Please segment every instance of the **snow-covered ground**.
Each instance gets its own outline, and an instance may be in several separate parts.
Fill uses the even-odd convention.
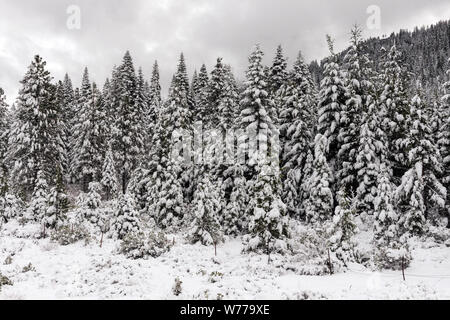
[[[0,272],[13,282],[13,286],[5,285],[1,287],[0,299],[216,299],[220,298],[227,299],[450,299],[450,248],[427,241],[416,241],[412,250],[413,262],[406,272],[406,281],[403,281],[401,272],[373,272],[360,265],[353,264],[348,271],[332,275],[314,276],[298,275],[287,267],[286,257],[272,256],[269,265],[267,255],[241,254],[242,245],[240,239],[230,240],[218,246],[216,257],[212,247],[186,244],[182,237],[175,235],[175,244],[170,251],[155,259],[143,260],[130,260],[117,253],[118,241],[105,238],[102,249],[96,237],[88,245],[83,241],[63,247],[49,239],[31,239],[12,236],[10,232],[0,232]],[[180,295],[175,296],[172,289],[177,276],[182,282]],[[31,271],[24,270],[31,262]]]

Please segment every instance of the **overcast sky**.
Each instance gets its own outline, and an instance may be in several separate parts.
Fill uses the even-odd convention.
[[[77,87],[81,81],[82,68],[88,66],[92,79],[102,85],[114,65],[119,64],[125,51],[130,50],[136,66],[142,66],[148,79],[155,59],[159,61],[164,91],[175,69],[179,53],[184,51],[190,74],[204,63],[211,69],[218,55],[223,57],[225,62],[231,64],[238,78],[243,78],[248,56],[254,44],[260,43],[266,55],[266,61],[270,62],[277,45],[282,44],[292,63],[298,50],[302,50],[307,61],[323,58],[327,53],[325,34],[330,33],[336,40],[338,50],[346,46],[349,30],[353,24],[358,23],[364,28],[365,36],[381,36],[403,28],[411,29],[415,26],[428,25],[450,17],[450,5],[448,0],[326,0],[127,0],[0,0],[0,87],[4,88],[9,102],[15,101],[19,88],[19,83],[35,53],[43,56],[54,78],[60,80],[67,71]],[[376,5],[380,7],[381,29],[370,30],[365,26],[369,15],[366,11],[369,5]],[[69,29],[66,24],[69,17],[67,10],[72,4],[80,7],[81,29]]]

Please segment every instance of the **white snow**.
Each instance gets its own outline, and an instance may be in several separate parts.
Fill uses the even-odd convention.
[[[241,239],[230,239],[217,246],[217,256],[214,256],[214,246],[188,245],[180,235],[168,236],[176,242],[169,252],[155,259],[143,260],[130,260],[117,253],[118,241],[105,238],[101,249],[99,245],[99,237],[95,238],[88,244],[81,242],[67,246],[61,246],[47,239],[17,238],[26,235],[26,231],[14,234],[10,231],[20,227],[16,225],[5,226],[0,233],[0,272],[14,282],[12,286],[1,286],[0,299],[218,299],[323,299],[450,299],[450,248],[430,241],[413,239],[410,244],[413,258],[412,264],[405,272],[407,281],[403,281],[401,272],[386,271],[378,272],[371,271],[358,264],[350,265],[348,272],[322,276],[308,276],[296,274],[287,267],[289,256],[270,255],[270,265],[267,255],[243,254]],[[369,247],[369,232],[358,234],[359,247]],[[175,297],[172,289],[177,277],[182,281],[182,293]],[[39,227],[27,226],[28,233],[34,233]],[[33,267],[31,271],[23,272],[23,268],[31,263]],[[8,256],[12,257],[12,264],[3,264]]]

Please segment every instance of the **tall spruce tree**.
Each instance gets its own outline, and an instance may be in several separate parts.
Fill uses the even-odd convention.
[[[401,176],[408,170],[408,160],[407,149],[405,140],[408,133],[408,126],[410,110],[409,109],[409,102],[407,92],[409,77],[402,60],[402,54],[394,44],[385,56],[382,65],[382,84],[383,90],[380,98],[380,102],[384,111],[385,117],[382,124],[387,136],[389,161],[392,168],[395,180],[400,180]]]
[[[112,145],[116,164],[121,180],[122,193],[125,194],[131,174],[136,167],[139,159],[143,152],[143,146],[144,140],[142,130],[142,102],[138,97],[138,81],[130,53],[127,51],[120,66],[116,70],[114,80],[113,91],[116,96],[114,100],[114,105],[115,119],[112,137]]]
[[[58,127],[58,119],[55,95],[55,88],[51,83],[50,73],[46,69],[46,64],[40,56],[35,56],[24,78],[21,82],[22,86],[16,104],[16,109],[9,139],[9,147],[8,158],[12,163],[12,176],[15,184],[26,194],[34,190],[38,181],[37,174],[40,170],[49,183],[54,184],[54,172],[61,168],[60,158],[61,148]]]
[[[320,86],[318,110],[318,120],[317,127],[318,133],[325,136],[330,144],[327,150],[326,158],[329,160],[335,161],[340,148],[340,144],[338,138],[341,126],[341,118],[340,120],[341,112],[345,109],[346,101],[346,88],[344,82],[344,74],[338,62],[338,57],[334,52],[334,46],[333,42],[329,36],[326,37],[331,55],[326,60],[324,68],[324,76]]]
[[[439,150],[432,140],[432,131],[430,127],[429,122],[426,102],[422,99],[420,89],[419,93],[412,99],[410,111],[410,115],[411,125],[408,131],[408,135],[405,140],[408,147],[408,162],[411,168],[403,175],[401,184],[396,191],[397,198],[400,203],[399,208],[402,212],[400,220],[400,224],[404,231],[413,234],[422,234],[425,230],[425,224],[427,215],[437,208],[443,208],[445,205],[447,190],[437,178],[441,175],[442,169]]]

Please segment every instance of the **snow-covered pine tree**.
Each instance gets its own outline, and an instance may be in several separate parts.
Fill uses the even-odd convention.
[[[124,193],[126,194],[121,194],[118,203],[118,207],[115,212],[114,218],[112,223],[111,230],[113,237],[122,240],[128,234],[132,232],[138,232],[140,229],[140,225],[139,221],[138,212],[136,211],[134,198],[128,193]]]
[[[384,111],[385,117],[383,120],[383,128],[387,135],[388,149],[388,158],[395,179],[400,179],[404,173],[408,170],[408,160],[407,147],[405,142],[408,132],[409,112],[409,101],[407,93],[409,78],[402,61],[402,54],[394,44],[385,56],[382,65],[382,86],[384,89],[381,94],[380,101],[382,107]]]
[[[244,175],[243,169],[238,165],[236,165],[228,170],[233,172],[226,174],[232,177],[232,186],[228,201],[223,212],[223,226],[224,234],[236,236],[241,234],[248,226],[248,205],[250,200],[248,187],[249,185]]]
[[[340,129],[338,139],[341,146],[338,152],[338,158],[339,162],[337,174],[337,182],[340,188],[344,190],[347,194],[354,194],[358,186],[358,170],[356,167],[362,121],[365,118],[369,108],[369,104],[373,103],[374,86],[371,80],[372,74],[371,63],[364,47],[361,36],[362,31],[358,26],[354,26],[351,32],[351,45],[344,58],[344,63],[347,71],[345,79],[346,93],[345,95],[346,99],[345,107],[341,110],[340,121],[341,128]],[[367,130],[364,134],[368,134]]]
[[[283,200],[287,206],[288,211],[291,216],[298,216],[301,203],[305,200],[301,198],[299,192],[303,179],[302,172],[312,140],[313,133],[313,129],[310,125],[313,111],[316,103],[310,74],[306,66],[300,52],[293,68],[284,84],[278,89],[278,100],[281,107],[281,134],[283,142],[282,159],[282,166],[284,181]]]
[[[334,199],[331,187],[333,180],[333,175],[326,158],[327,150],[329,145],[326,136],[319,134],[315,138],[315,147],[313,167],[312,174],[308,181],[309,191],[309,198],[305,207],[306,218],[309,223],[319,223],[328,220],[332,217],[334,208]]]
[[[445,81],[442,86],[443,95],[441,99],[441,104],[439,117],[441,118],[441,124],[438,129],[438,144],[440,151],[442,159],[443,164],[443,168],[442,181],[445,187],[449,190],[450,186],[450,58],[449,61],[449,68],[446,73],[447,77]],[[446,211],[448,218],[448,225],[450,228],[450,197],[447,197],[447,206]]]
[[[24,78],[21,82],[22,86],[16,104],[16,108],[9,138],[9,151],[7,157],[12,164],[11,176],[15,185],[21,190],[24,197],[35,189],[38,183],[37,174],[40,170],[42,175],[50,183],[54,183],[54,172],[61,167],[60,158],[61,149],[57,122],[57,109],[55,99],[55,89],[51,82],[51,75],[45,68],[46,64],[40,56],[35,56]]]
[[[310,187],[309,183],[313,173],[314,159],[313,150],[310,148],[307,152],[306,161],[305,159],[305,164],[302,171],[302,182],[300,186],[300,189],[298,193],[299,197],[302,201],[300,205],[299,213],[299,217],[305,222],[307,216],[306,213],[307,208],[310,201]]]
[[[119,188],[119,185],[117,176],[117,172],[115,168],[113,154],[112,149],[110,146],[104,158],[102,173],[102,178],[100,182],[102,186],[106,193],[106,200],[108,201],[116,196]]]
[[[231,130],[237,126],[236,120],[239,115],[239,94],[237,84],[231,69],[230,65],[225,65],[224,84],[222,97],[219,103],[218,109],[218,113],[219,123],[218,128],[225,130]]]
[[[38,170],[36,177],[36,182],[35,187],[32,194],[30,203],[28,205],[26,216],[29,221],[42,222],[46,215],[48,208],[47,196],[48,194],[48,184],[45,177],[45,173],[41,170]]]
[[[281,198],[281,188],[280,173],[278,168],[268,166],[264,165],[258,172],[254,179],[252,186],[251,195],[249,206],[252,210],[248,227],[248,234],[244,239],[244,251],[248,252],[251,251],[261,252],[269,254],[273,252],[285,253],[288,248],[286,241],[289,237],[288,227],[289,219],[286,213],[286,207]]]
[[[4,93],[3,89],[0,87],[0,198],[4,197],[8,191],[9,167],[6,159],[8,147],[8,139],[10,127],[10,117],[8,107]]]
[[[324,76],[321,82],[320,86],[318,110],[318,118],[317,129],[319,133],[327,138],[329,145],[326,156],[329,161],[335,161],[340,148],[340,144],[338,140],[338,136],[340,131],[340,117],[341,113],[345,108],[346,96],[346,88],[344,82],[344,74],[338,62],[338,57],[334,52],[334,44],[331,38],[327,35],[327,41],[331,55],[327,59],[324,66]]]
[[[155,116],[156,115],[158,111],[158,107],[162,104],[161,91],[160,78],[158,62],[156,60],[153,66],[152,73],[152,75],[150,85],[150,105],[154,107],[155,107],[154,112]]]
[[[355,262],[355,254],[354,249],[356,245],[354,239],[357,227],[354,221],[356,210],[354,201],[346,195],[344,190],[340,190],[337,196],[339,204],[336,208],[332,223],[328,231],[327,232],[329,236],[328,244],[330,247],[331,251],[335,252],[336,256],[340,260],[346,265],[350,262]]]
[[[80,93],[78,122],[75,127],[74,131],[71,152],[72,150],[71,161],[71,172],[76,173],[77,180],[81,182],[84,193],[88,190],[89,183],[99,178],[101,173],[101,169],[104,150],[105,136],[104,132],[105,126],[104,119],[104,115],[102,111],[102,102],[101,95],[95,83],[91,85],[89,81],[89,73],[87,68],[85,68],[82,83],[82,87]]]
[[[207,88],[207,104],[203,114],[203,125],[205,129],[217,129],[219,125],[220,120],[217,116],[219,106],[221,102],[224,97],[226,82],[226,70],[221,58],[218,58],[216,64],[211,72],[211,77],[208,83]]]
[[[223,208],[220,199],[220,192],[217,186],[212,182],[212,178],[208,171],[204,171],[195,191],[192,204],[192,214],[193,218],[189,232],[189,238],[192,243],[200,242],[205,245],[216,245],[222,241],[222,233],[220,221],[220,216]]]
[[[183,193],[186,201],[191,201],[193,190],[192,180],[193,168],[192,163],[184,162],[183,153],[189,146],[184,143],[188,143],[184,138],[187,136],[192,136],[195,104],[191,93],[184,56],[185,55],[181,54],[176,72],[174,76],[169,95],[164,111],[164,118],[161,122],[163,128],[159,133],[160,136],[165,135],[164,139],[165,143],[163,153],[168,156],[173,146],[180,144],[183,146],[179,150],[180,154],[176,155],[176,159],[172,163],[166,162],[173,170],[180,170],[173,172],[182,186]],[[172,153],[172,160],[174,160],[175,153]],[[178,136],[172,134],[176,132]]]
[[[270,110],[270,117],[272,118],[273,122],[278,124],[280,113],[282,106],[278,102],[276,98],[278,91],[287,80],[288,76],[287,65],[287,60],[284,56],[282,46],[280,45],[276,48],[276,53],[272,65],[269,70],[268,83],[268,91],[271,98],[275,101],[273,110]]]
[[[142,113],[143,111],[142,102],[138,97],[138,81],[130,53],[127,51],[124,56],[122,63],[117,69],[113,82],[113,91],[116,96],[114,100],[114,104],[115,120],[112,137],[112,146],[119,175],[123,194],[125,194],[131,174],[136,167],[139,159],[143,152],[143,145],[144,141],[142,129]]]
[[[377,194],[375,200],[374,216],[375,220],[374,225],[374,257],[375,263],[379,268],[400,269],[402,266],[402,259],[404,259],[403,263],[410,259],[406,259],[408,255],[407,248],[400,239],[399,218],[395,206],[394,191],[394,187],[391,181],[391,172],[384,163],[380,167],[377,183]]]
[[[408,162],[411,168],[403,175],[401,185],[397,188],[396,193],[397,200],[401,211],[400,223],[402,231],[414,234],[422,234],[425,230],[425,226],[426,218],[433,213],[436,208],[444,208],[447,191],[438,179],[442,172],[441,160],[439,150],[433,141],[431,127],[430,129],[427,109],[428,107],[421,96],[420,88],[418,93],[412,100],[410,110],[410,119],[411,123],[408,130],[408,134],[405,140],[408,150]]]
[[[258,157],[266,154],[262,154],[264,146],[267,146],[270,139],[278,135],[278,130],[271,119],[269,114],[272,109],[274,104],[267,90],[266,75],[262,61],[263,53],[258,44],[249,58],[249,66],[246,74],[247,80],[245,84],[245,89],[242,95],[240,106],[241,111],[239,119],[240,128],[246,131],[244,136],[239,138],[238,144],[241,150],[247,150],[250,144],[255,144],[257,152],[247,154],[246,168],[246,172],[252,172],[261,161]],[[268,159],[262,159],[263,161]],[[255,141],[250,140],[255,139]]]
[[[69,208],[69,201],[65,190],[63,176],[61,172],[56,172],[57,180],[56,186],[52,187],[47,198],[47,208],[43,222],[47,230],[48,228],[53,229],[63,224],[63,223],[66,218],[66,214]]]

